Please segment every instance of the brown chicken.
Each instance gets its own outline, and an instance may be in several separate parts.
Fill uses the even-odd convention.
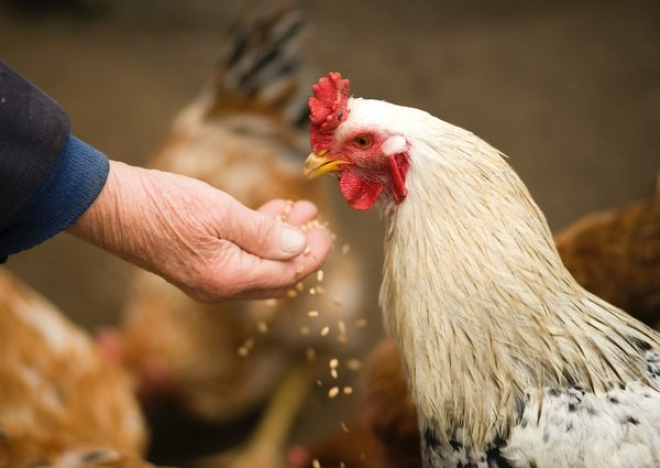
[[[555,238],[562,260],[571,273],[583,287],[649,325],[657,328],[660,317],[660,179],[654,197],[619,210],[611,210],[592,214],[579,220],[557,234]]]
[[[140,458],[148,440],[142,415],[127,378],[121,369],[108,363],[94,342],[87,334],[67,320],[53,305],[15,278],[5,269],[0,269],[0,467],[47,466],[76,466],[141,467],[151,466]]]
[[[360,317],[365,289],[361,265],[354,253],[337,248],[327,260],[322,271],[298,285],[280,300],[232,302],[216,305],[203,305],[195,302],[161,279],[147,272],[135,270],[129,279],[132,286],[122,314],[120,340],[107,334],[102,337],[107,349],[112,347],[135,378],[143,396],[160,395],[189,415],[208,422],[225,422],[244,415],[262,403],[274,390],[291,364],[303,359],[320,361],[321,353],[344,354],[360,342],[360,332],[353,325]],[[197,178],[227,192],[249,207],[256,208],[273,198],[292,200],[305,199],[315,203],[332,229],[342,230],[339,221],[332,218],[333,206],[327,180],[312,184],[302,179],[300,165],[306,152],[306,102],[308,91],[302,80],[303,69],[300,40],[305,28],[300,13],[289,7],[266,7],[262,4],[239,22],[232,32],[228,51],[210,83],[197,100],[180,113],[164,146],[151,162],[151,167]]]
[[[622,208],[587,215],[560,232],[555,237],[562,260],[578,281],[587,289],[649,324],[656,324],[660,317],[660,183],[653,197]],[[412,468],[421,466],[420,439],[416,410],[407,389],[396,344],[389,338],[384,338],[374,347],[365,363],[358,394],[361,403],[353,419],[345,424],[348,430],[338,429],[310,446],[308,450],[294,448],[291,467],[300,468],[312,466],[315,459],[323,468],[344,466],[348,468]]]

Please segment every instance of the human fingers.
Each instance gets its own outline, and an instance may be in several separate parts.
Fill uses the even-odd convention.
[[[275,297],[282,295],[305,277],[320,269],[332,247],[333,237],[331,232],[324,228],[314,228],[307,233],[308,243],[304,251],[292,260],[284,261],[270,260],[251,256],[250,260],[242,262],[242,267],[234,272],[235,277],[240,277],[243,291],[237,293],[236,297],[244,299],[253,299]]]
[[[223,237],[239,246],[244,250],[261,258],[271,260],[288,260],[302,253],[307,245],[307,237],[300,229],[286,222],[282,222],[285,210],[280,199],[265,205],[264,210],[254,211],[238,203],[234,205],[228,218],[230,222]],[[279,212],[282,207],[280,218],[268,213]]]
[[[303,225],[314,219],[318,216],[318,209],[313,203],[305,200],[296,201],[279,199],[275,199],[268,202],[258,209],[257,211],[277,217],[289,224],[297,226]]]

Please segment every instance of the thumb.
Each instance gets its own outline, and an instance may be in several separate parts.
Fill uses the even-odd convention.
[[[281,221],[274,216],[250,209],[242,205],[238,204],[233,215],[233,222],[230,231],[226,233],[225,238],[233,242],[246,251],[264,259],[275,260],[288,260],[302,253],[307,244],[306,235],[298,228]]]

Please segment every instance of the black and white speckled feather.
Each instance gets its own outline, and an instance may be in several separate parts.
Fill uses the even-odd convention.
[[[443,446],[439,441],[430,426],[422,424],[422,449],[425,466],[431,467],[518,468],[571,467],[622,467],[650,468],[660,466],[660,398],[659,393],[638,381],[627,385],[621,384],[615,386],[604,394],[597,396],[577,386],[562,389],[554,388],[544,389],[543,404],[539,405],[539,393],[530,394],[525,402],[519,406],[519,419],[506,438],[498,437],[488,442],[483,450],[476,452],[468,444],[453,439]],[[643,363],[648,367],[650,380],[656,380],[660,371],[660,353],[654,350],[646,352]]]

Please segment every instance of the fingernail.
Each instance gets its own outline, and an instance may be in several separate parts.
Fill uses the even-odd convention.
[[[306,243],[306,237],[300,230],[286,227],[282,228],[282,234],[281,247],[284,252],[289,253],[293,253],[301,251],[305,247]]]

